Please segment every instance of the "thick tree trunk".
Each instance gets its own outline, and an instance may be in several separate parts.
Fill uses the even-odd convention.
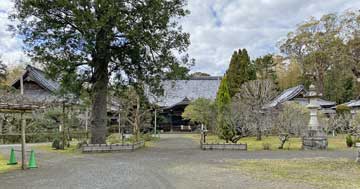
[[[93,95],[93,99],[91,119],[91,144],[102,144],[106,143],[107,123],[107,94],[108,86],[107,88],[109,78],[108,75],[108,63],[105,61],[98,61],[94,60],[95,62],[94,71],[95,81],[92,89]]]
[[[139,141],[140,129],[140,118],[141,120],[140,113],[140,98],[138,94],[136,97],[136,110],[135,115],[136,113],[135,122],[134,133],[136,141]]]
[[[256,140],[262,140],[262,135],[261,130],[259,125],[257,125],[256,132]]]

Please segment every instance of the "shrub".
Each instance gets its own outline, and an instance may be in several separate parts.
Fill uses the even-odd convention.
[[[352,137],[351,135],[347,135],[346,140],[346,144],[348,147],[352,147],[353,146],[353,142]]]
[[[118,144],[122,142],[120,138],[119,134],[112,134],[108,136],[106,141],[107,141],[108,144]]]
[[[336,106],[336,113],[342,115],[347,114],[345,113],[350,113],[350,108],[348,106],[344,105],[340,105]]]
[[[145,141],[150,141],[154,139],[155,138],[151,135],[153,134],[147,133],[145,134],[143,134],[141,138]]]
[[[82,141],[77,143],[77,149],[80,149],[83,145],[87,144],[87,141],[85,140]]]
[[[54,140],[52,144],[52,148],[57,149],[61,149],[62,145],[62,143],[60,139],[58,138],[54,139]]]
[[[271,144],[269,143],[262,143],[263,147],[263,150],[270,150],[271,146]]]

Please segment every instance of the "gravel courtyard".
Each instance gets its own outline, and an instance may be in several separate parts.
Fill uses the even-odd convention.
[[[335,151],[267,151],[245,152],[223,151],[201,151],[198,144],[192,140],[178,135],[175,134],[171,135],[162,135],[160,140],[152,147],[144,148],[134,152],[130,152],[99,154],[67,154],[53,153],[37,151],[38,169],[23,171],[19,170],[6,173],[0,175],[0,188],[34,188],[38,189],[47,188],[133,188],[152,188],[156,189],[167,188],[270,188],[317,188],[307,183],[295,182],[284,180],[257,179],[244,171],[229,168],[229,161],[243,159],[282,159],[305,158],[315,158],[319,157],[330,158],[343,158],[354,159],[355,155],[355,150]],[[8,156],[9,150],[9,146],[0,146],[0,152],[4,155]]]

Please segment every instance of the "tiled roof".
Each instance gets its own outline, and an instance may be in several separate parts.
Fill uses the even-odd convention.
[[[265,107],[262,107],[266,109],[269,108],[273,108],[282,103],[292,99],[299,95],[302,92],[306,92],[303,85],[298,85],[298,86],[290,88],[285,90],[278,96],[269,103],[263,106]]]
[[[348,106],[349,107],[359,107],[360,105],[360,100],[352,100],[348,102],[343,104],[344,105]]]
[[[163,81],[162,84],[164,91],[164,96],[156,96],[148,93],[148,97],[151,103],[155,103],[159,106],[164,107],[168,107],[176,104],[183,101],[186,98],[190,100],[190,101],[201,97],[209,99],[215,99],[221,81],[221,77],[209,76],[211,77],[200,77],[192,78],[188,80],[171,80]]]
[[[302,105],[307,105],[309,102],[310,101],[306,98],[297,98],[301,93],[306,94],[307,92],[304,87],[303,85],[298,85],[298,86],[287,89],[282,92],[282,93],[269,103],[267,104],[263,107],[264,109],[273,108],[287,101],[288,101],[292,100],[297,102]],[[315,101],[316,104],[324,108],[326,108],[331,107],[336,105],[336,102],[329,101],[318,98]]]
[[[46,89],[52,92],[59,90],[60,86],[61,85],[57,82],[51,79],[47,78],[46,73],[41,70],[32,66],[28,65],[26,68],[26,70],[23,74],[22,76],[25,77],[29,77],[41,86]],[[12,86],[17,85],[19,84],[20,80],[20,78],[13,82]]]
[[[332,107],[336,105],[336,102],[329,101],[318,98],[319,99],[315,99],[314,102],[314,104],[322,107]],[[305,98],[300,98],[302,99],[294,99],[294,101],[295,101],[302,105],[307,106],[305,105],[309,104],[309,99]]]

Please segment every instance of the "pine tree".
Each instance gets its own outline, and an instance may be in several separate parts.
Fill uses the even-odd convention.
[[[230,63],[229,68],[226,73],[228,81],[229,91],[230,96],[231,98],[236,95],[239,91],[240,87],[243,83],[247,81],[256,79],[256,73],[253,64],[251,64],[249,55],[248,54],[246,49],[241,50],[240,48],[239,50],[234,52],[231,59]]]
[[[258,78],[259,79],[265,80],[266,79],[270,79],[275,83],[277,83],[277,78],[275,70],[275,67],[277,63],[273,60],[273,55],[269,54],[262,57],[257,58],[254,62],[254,66],[256,67],[256,70]]]

